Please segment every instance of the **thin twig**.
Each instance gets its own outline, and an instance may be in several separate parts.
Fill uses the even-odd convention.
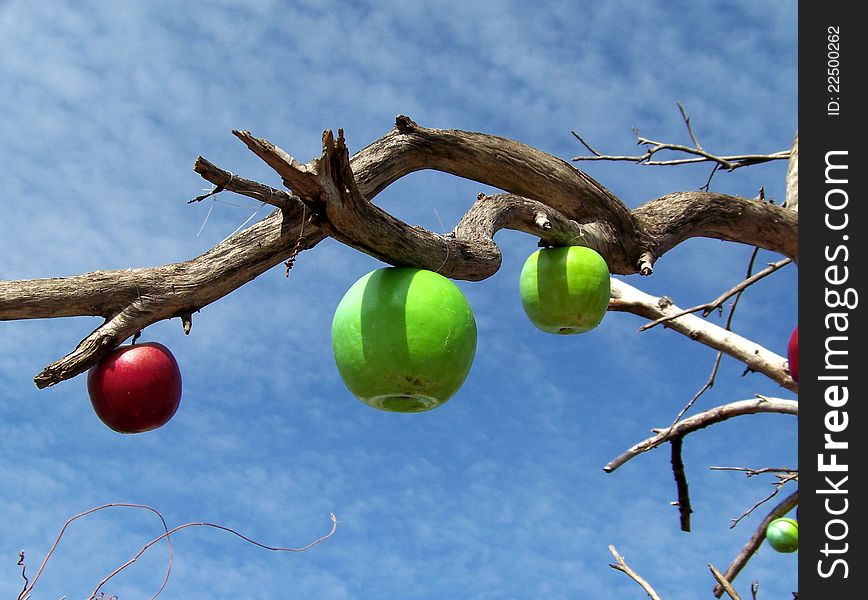
[[[778,475],[778,481],[773,484],[775,488],[769,496],[757,502],[744,513],[736,519],[732,519],[731,529],[736,527],[739,522],[751,514],[755,510],[762,505],[774,498],[782,488],[785,485],[791,481],[798,481],[798,471],[797,471],[784,475]]]
[[[337,520],[334,514],[329,514],[332,522],[332,528],[328,533],[300,548],[282,547],[276,547],[265,545],[250,538],[229,527],[205,522],[193,522],[177,526],[147,543],[142,547],[136,555],[110,573],[99,583],[91,594],[88,600],[95,600],[97,594],[102,586],[119,573],[134,563],[153,545],[163,539],[183,529],[194,527],[209,527],[230,533],[255,546],[274,552],[303,552],[317,545],[331,537],[336,532]]]
[[[681,410],[676,417],[671,426],[672,428],[680,421],[683,416],[707,390],[713,387],[714,382],[720,366],[723,353],[718,351],[715,358],[711,372],[706,382],[700,389]]]
[[[791,150],[777,152],[770,154],[746,154],[727,156],[721,156],[706,152],[699,142],[693,130],[690,119],[681,103],[676,103],[694,146],[662,142],[640,136],[637,128],[633,130],[637,138],[637,144],[648,147],[643,155],[605,155],[595,150],[576,132],[572,131],[573,135],[591,152],[591,156],[575,156],[572,161],[591,161],[595,160],[626,161],[655,166],[667,166],[689,164],[705,162],[715,162],[715,167],[703,189],[707,189],[714,174],[719,168],[730,171],[746,166],[777,160],[789,159]],[[661,151],[669,151],[685,153],[695,157],[691,158],[665,160],[651,160],[654,155]]]
[[[218,185],[214,185],[210,191],[208,191],[204,194],[199,195],[190,200],[187,201],[188,204],[199,202],[212,196],[215,196],[226,189],[223,187]]]
[[[715,168],[730,171],[743,167],[772,161],[789,159],[790,151],[784,151],[768,154],[746,154],[718,156],[683,145],[660,142],[645,138],[639,137],[638,144],[652,146],[643,155],[607,155],[596,153],[589,156],[577,156],[572,158],[573,161],[627,161],[650,166],[671,166],[712,162],[716,163]],[[664,150],[697,155],[693,158],[662,160],[651,160],[652,155]],[[574,130],[573,135],[588,147],[586,143]]]
[[[689,489],[682,455],[683,441],[683,436],[674,437],[670,442],[671,448],[671,463],[674,477],[676,482],[677,494],[677,504],[680,516],[680,526],[682,531],[687,532],[691,531],[690,518],[692,508],[689,496]]]
[[[105,509],[118,507],[127,508],[134,508],[146,510],[155,514],[159,517],[166,532],[161,538],[166,536],[169,552],[169,561],[167,571],[162,584],[158,591],[152,598],[155,598],[162,590],[165,586],[170,574],[172,563],[172,546],[171,541],[168,537],[168,527],[161,513],[152,507],[145,505],[126,503],[109,503],[82,512],[68,519],[65,523],[56,537],[52,546],[44,558],[36,574],[31,582],[22,591],[19,595],[18,600],[25,600],[30,594],[43,571],[47,563],[55,551],[70,524],[79,519],[94,513]],[[23,560],[23,551],[21,555]]]
[[[786,467],[766,467],[760,468],[734,467],[712,466],[709,470],[724,471],[735,471],[744,472],[747,478],[749,478],[757,475],[769,473],[790,475],[791,474],[798,474],[799,470]]]
[[[27,600],[45,567],[57,548],[62,538],[70,524],[81,518],[105,509],[119,507],[143,509],[152,512],[159,517],[164,529],[164,533],[145,544],[136,555],[103,578],[90,595],[88,600],[106,597],[99,590],[111,579],[119,573],[137,561],[147,549],[166,538],[169,550],[168,565],[164,578],[158,590],[151,596],[151,600],[157,597],[165,588],[171,573],[173,562],[173,551],[170,535],[182,529],[197,526],[214,528],[231,533],[249,543],[264,549],[277,552],[302,552],[324,541],[332,536],[336,530],[337,520],[334,514],[330,514],[332,527],[329,533],[300,548],[274,547],[263,544],[245,536],[231,528],[215,524],[204,522],[188,523],[169,529],[164,518],[160,512],[150,506],[138,504],[124,503],[110,503],[84,511],[68,519],[61,529],[33,579],[29,584],[25,574],[24,551],[19,553],[19,564],[22,568],[22,576],[26,582],[24,588],[18,596],[18,600]]]
[[[624,559],[617,551],[613,545],[609,545],[609,549],[616,561],[616,564],[609,564],[610,567],[626,574],[643,588],[649,597],[653,600],[660,600],[660,598],[656,592],[647,581],[630,568],[626,563]]]
[[[28,579],[26,575],[26,565],[24,552],[22,549],[19,554],[18,566],[21,566],[21,576],[24,581],[24,585],[22,590],[19,595],[19,599],[27,592],[29,583]]]
[[[710,375],[706,382],[677,415],[673,423],[673,427],[705,392],[713,386],[717,375],[723,354],[722,350],[717,352]],[[732,304],[724,327],[725,331],[731,331],[734,314],[741,296],[746,288],[745,286],[735,292],[735,297]],[[746,280],[750,279],[754,263],[759,251],[758,247],[754,249],[749,260],[746,277]]]
[[[764,397],[754,399],[738,401],[710,409],[696,414],[681,421],[673,427],[655,430],[655,435],[635,445],[607,464],[603,469],[607,472],[612,472],[636,456],[655,448],[675,437],[684,435],[726,420],[739,416],[758,413],[770,413],[798,415],[798,401]]]
[[[677,106],[685,123],[689,135],[694,144],[694,147],[699,150],[703,150],[694,133],[690,122],[690,118],[687,114],[683,106],[680,102],[677,102]]]

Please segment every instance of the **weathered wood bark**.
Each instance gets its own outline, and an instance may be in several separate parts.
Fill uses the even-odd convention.
[[[41,388],[83,373],[111,349],[141,329],[160,320],[181,316],[187,326],[193,313],[328,236],[394,265],[412,265],[437,271],[454,279],[481,280],[494,274],[502,258],[492,237],[502,228],[518,229],[539,237],[544,245],[589,245],[604,256],[613,274],[651,274],[654,262],[667,251],[691,237],[703,236],[758,246],[796,259],[798,251],[797,212],[770,203],[706,192],[679,192],[650,201],[632,211],[596,181],[561,159],[515,141],[475,132],[424,128],[400,115],[394,129],[350,158],[342,134],[323,134],[323,155],[304,165],[271,143],[240,130],[233,133],[282,177],[291,194],[234,175],[199,157],[194,170],[219,188],[249,196],[278,207],[272,214],[192,260],[157,267],[88,273],[72,277],[0,282],[0,320],[91,315],[106,319],[69,354],[48,367],[34,379]],[[507,193],[479,197],[450,234],[442,235],[406,224],[370,202],[393,181],[421,169],[434,169],[500,188]]]

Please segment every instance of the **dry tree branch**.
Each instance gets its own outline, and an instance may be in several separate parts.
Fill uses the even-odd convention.
[[[771,473],[778,475],[787,475],[798,474],[799,470],[786,467],[767,467],[759,468],[737,467],[727,467],[715,466],[710,468],[710,470],[727,471],[737,471],[744,472],[747,478],[762,474]]]
[[[788,167],[786,181],[786,199],[783,205],[791,210],[798,211],[798,133],[796,133],[792,146],[788,163]]]
[[[155,598],[164,588],[168,581],[171,569],[173,551],[168,527],[162,514],[154,508],[146,505],[126,503],[111,503],[89,509],[75,515],[67,520],[56,537],[54,542],[44,558],[36,574],[29,583],[25,577],[25,585],[17,600],[26,600],[29,596],[51,557],[52,557],[68,527],[75,521],[96,512],[111,508],[135,508],[149,511],[153,513],[159,518],[166,533],[159,539],[167,539],[169,555],[167,570],[160,588],[151,598]],[[19,555],[19,563],[22,567],[22,576],[24,576],[24,555],[23,550]]]
[[[757,502],[738,518],[733,519],[730,528],[735,528],[739,522],[754,512],[759,507],[774,498],[783,487],[785,485],[791,481],[797,481],[799,472],[797,469],[781,468],[767,468],[755,469],[732,467],[711,467],[711,470],[721,470],[744,471],[747,477],[751,477],[759,474],[768,473],[773,473],[777,477],[778,481],[774,482],[775,489],[765,498]]]
[[[678,414],[675,419],[674,423],[677,423],[683,416],[707,390],[713,386],[719,369],[723,353],[719,350],[714,360],[711,372],[706,382]],[[744,290],[747,286],[739,288],[735,293],[735,299],[732,304],[724,328],[728,332],[732,330],[732,323],[738,303]],[[752,253],[749,262],[747,271],[746,280],[750,279],[754,263],[759,249],[755,248]]]
[[[789,151],[781,151],[769,154],[746,154],[722,156],[713,155],[699,149],[683,145],[656,141],[638,136],[637,144],[652,146],[643,155],[604,155],[591,148],[588,144],[580,135],[573,130],[572,134],[593,154],[589,156],[577,156],[572,158],[573,161],[626,161],[653,166],[669,166],[710,162],[714,162],[726,170],[732,170],[742,167],[760,163],[789,158]],[[653,155],[664,150],[682,152],[697,155],[693,158],[662,160],[650,160]]]
[[[731,297],[743,291],[751,285],[793,262],[790,258],[785,258],[774,263],[770,264],[763,270],[751,275],[735,286],[728,290],[712,301],[692,307],[656,320],[646,324],[639,328],[640,331],[645,331],[674,318],[684,315],[702,311],[702,316],[707,317],[713,312],[721,307],[723,303]]]
[[[671,439],[671,461],[674,479],[676,483],[677,497],[676,505],[679,510],[681,531],[690,532],[690,517],[692,510],[689,494],[689,488],[682,456],[683,436]],[[712,387],[717,375],[723,354],[723,350],[718,350],[709,377],[706,382],[677,415],[670,429],[678,423],[683,416],[707,390]],[[725,331],[730,332],[735,312],[740,298],[747,286],[736,287],[734,302],[730,309],[724,329]],[[755,248],[750,258],[746,280],[750,280],[754,262],[759,250]],[[659,322],[673,319],[688,313],[682,312],[655,321]]]
[[[610,462],[604,467],[604,471],[610,473],[635,457],[677,437],[681,437],[714,424],[739,416],[760,413],[772,413],[798,415],[798,401],[764,397],[759,397],[755,399],[738,401],[716,407],[691,416],[666,429],[656,430],[656,434],[635,445]]]
[[[689,496],[689,489],[682,454],[683,442],[684,436],[674,437],[670,442],[671,450],[671,461],[673,473],[676,482],[677,494],[677,499],[676,504],[679,510],[680,518],[680,527],[682,531],[687,532],[691,531],[690,516],[693,511]]]
[[[762,373],[786,389],[793,391],[799,389],[789,373],[784,358],[741,336],[691,314],[683,314],[665,322],[665,326],[698,342],[722,352],[744,363],[751,371]],[[683,311],[668,298],[651,296],[613,276],[611,280],[611,298],[608,310],[626,312],[651,320],[662,319]]]
[[[707,192],[679,192],[652,200],[632,211],[603,186],[562,160],[519,142],[480,133],[422,128],[407,117],[399,116],[394,129],[350,158],[342,135],[323,134],[323,155],[304,165],[268,141],[238,130],[234,134],[284,178],[293,195],[237,176],[199,157],[194,170],[218,188],[243,194],[278,207],[270,216],[232,236],[195,259],[158,267],[94,272],[70,277],[0,282],[0,320],[97,315],[106,319],[69,354],[47,367],[34,379],[39,387],[49,386],[84,372],[102,356],[136,332],[158,321],[179,316],[187,327],[192,314],[270,269],[330,236],[394,265],[412,265],[433,269],[455,279],[482,280],[498,270],[501,256],[490,236],[499,228],[516,226],[561,243],[586,244],[602,254],[614,274],[650,273],[656,259],[688,238],[701,236],[758,246],[794,259],[798,254],[797,213],[772,204]],[[479,199],[452,234],[443,236],[401,222],[370,202],[380,191],[404,175],[423,169],[438,170],[506,190],[495,203]]]
[[[109,580],[134,563],[153,545],[165,538],[183,529],[194,527],[206,527],[216,529],[230,533],[253,545],[263,549],[275,552],[285,552],[296,553],[303,552],[327,540],[335,533],[337,526],[337,519],[333,513],[329,515],[332,523],[331,530],[324,535],[301,547],[296,548],[265,545],[250,538],[229,527],[207,522],[193,522],[177,526],[146,543],[137,554],[103,578],[90,595],[88,600],[95,600],[98,592]]]
[[[643,588],[648,596],[653,600],[660,600],[659,596],[650,584],[628,566],[625,560],[617,551],[613,545],[609,545],[609,549],[617,562],[614,564],[609,564],[610,567],[626,574]]]
[[[723,574],[710,563],[707,564],[719,586],[729,595],[732,600],[742,600],[738,594],[734,589],[732,585]]]
[[[780,502],[763,520],[745,545],[727,569],[724,576],[727,581],[733,581],[760,547],[765,539],[765,533],[769,523],[777,518],[782,517],[798,505],[798,489],[789,496]],[[720,598],[725,590],[719,583],[714,589],[715,598]]]
[[[789,481],[798,480],[798,473],[781,478],[776,484],[776,488],[765,498],[757,502],[738,518],[734,519],[731,528],[734,528],[740,521],[748,516],[760,506],[774,498],[782,488],[782,486],[789,482]]]
[[[24,582],[22,591],[19,593],[18,600],[26,600],[29,595],[28,591],[29,583],[30,583],[28,578],[26,575],[26,564],[24,551],[23,550],[19,552],[19,559],[16,565],[21,567],[21,576]]]
[[[712,162],[716,164],[716,169],[731,171],[743,167],[771,161],[790,158],[791,151],[781,151],[769,154],[746,154],[726,156],[721,156],[706,152],[698,141],[691,124],[690,119],[682,105],[678,103],[678,107],[692,142],[693,146],[656,141],[652,139],[639,136],[638,129],[634,129],[634,133],[637,137],[637,144],[648,148],[643,155],[603,155],[595,150],[575,131],[571,132],[587,150],[591,152],[591,156],[576,156],[572,160],[577,162],[602,160],[611,161],[625,161],[654,166],[666,166]],[[670,151],[693,155],[693,158],[689,158],[666,160],[652,160],[655,154],[662,151]]]

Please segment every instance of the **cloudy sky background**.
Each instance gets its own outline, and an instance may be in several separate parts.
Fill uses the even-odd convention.
[[[191,529],[174,536],[175,563],[165,598],[644,598],[639,586],[608,567],[610,543],[666,598],[704,598],[713,583],[705,563],[725,569],[768,509],[729,529],[730,521],[771,491],[770,480],[709,471],[709,466],[796,466],[796,420],[782,415],[745,418],[688,437],[685,453],[694,509],[693,534],[680,533],[668,450],[651,452],[607,476],[601,467],[656,427],[667,425],[708,377],[715,353],[661,327],[639,334],[640,318],[612,312],[593,333],[563,338],[540,333],[526,321],[517,295],[517,275],[537,241],[523,233],[501,232],[504,267],[484,283],[461,283],[480,325],[477,358],[465,386],[445,407],[420,415],[382,414],[353,399],[339,380],[330,352],[331,314],[347,287],[380,263],[330,240],[301,255],[288,280],[277,268],[194,316],[192,335],[184,336],[177,320],[149,327],[143,337],[169,345],[184,371],[182,408],[166,427],[140,436],[121,436],[102,426],[89,405],[83,376],[40,392],[31,378],[100,323],[91,319],[0,322],[0,597],[15,597],[21,586],[17,552],[24,549],[31,577],[66,517],[106,502],[140,502],[159,508],[171,526],[200,519],[229,526],[270,545],[300,546],[328,531],[330,511],[340,519],[336,536],[307,553],[291,555],[264,552],[216,530]],[[250,217],[270,212],[251,200],[222,193],[216,203],[185,204],[208,187],[191,169],[199,154],[234,173],[277,186],[280,179],[229,133],[236,127],[267,138],[305,162],[318,154],[322,130],[343,128],[352,153],[386,133],[401,113],[428,127],[469,129],[516,139],[566,159],[586,152],[569,132],[574,129],[603,153],[638,153],[632,127],[653,138],[690,143],[675,103],[683,103],[705,148],[720,154],[787,149],[797,126],[796,4],[788,2],[487,2],[304,2],[258,1],[69,3],[10,0],[0,3],[0,279],[35,278],[168,263],[191,258],[222,240]],[[32,599],[84,598],[99,580],[161,531],[152,514],[118,508],[91,516],[71,527]],[[714,298],[743,278],[751,248],[697,239],[663,256],[650,279],[629,278],[629,283],[688,307]],[[450,230],[484,186],[426,171],[408,176],[379,195],[376,203],[409,222],[441,232]],[[734,329],[782,355],[796,318],[796,268],[792,266],[752,288],[739,305]],[[659,168],[585,162],[584,169],[633,207],[671,191],[696,189],[705,183],[710,168]],[[759,579],[762,598],[783,598],[796,588],[796,558],[764,547],[736,583],[743,594]],[[792,398],[790,393],[726,358],[714,388],[703,396],[696,410],[763,394]],[[167,552],[158,544],[103,590],[125,600],[149,597],[161,583]],[[715,175],[712,190],[752,197],[764,185],[767,195],[783,201],[785,163]],[[758,265],[780,258],[763,252]]]

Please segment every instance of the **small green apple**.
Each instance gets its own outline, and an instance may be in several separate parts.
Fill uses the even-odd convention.
[[[770,522],[766,530],[766,537],[769,543],[776,551],[784,553],[791,553],[798,550],[798,522],[790,518],[779,518]]]
[[[607,312],[610,293],[610,276],[607,264],[601,255],[591,248],[580,246],[540,249],[527,258],[520,275],[520,295],[525,312],[533,324],[542,331],[555,334],[574,334],[586,332],[598,326]]]
[[[376,270],[359,279],[346,293],[336,309],[332,324],[332,348],[339,374],[351,392],[365,403],[378,409],[395,412],[422,412],[440,406],[455,394],[467,377],[475,355],[477,336],[476,322],[469,304],[462,292],[452,281],[432,271],[406,267],[390,267]]]

